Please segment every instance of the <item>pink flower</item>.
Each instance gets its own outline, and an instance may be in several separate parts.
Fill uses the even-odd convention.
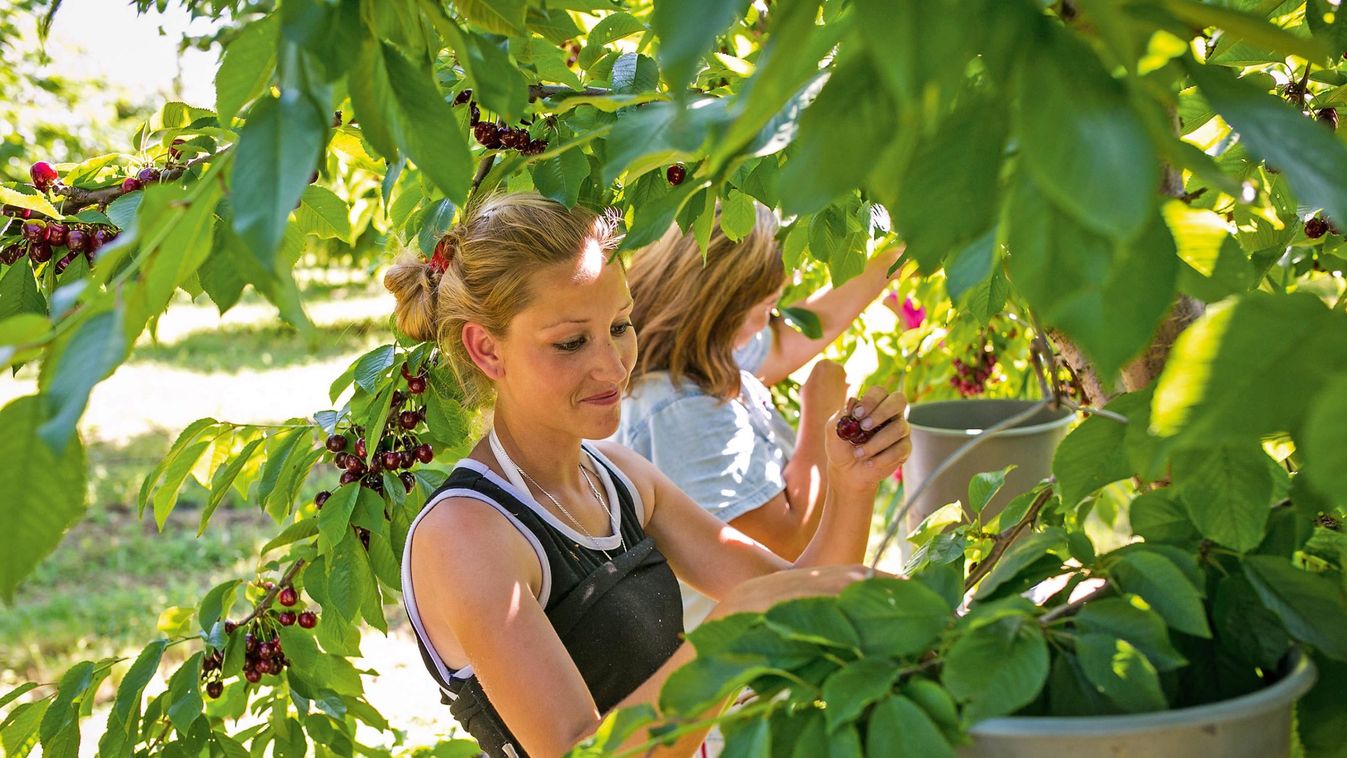
[[[925,309],[920,307],[908,296],[903,303],[899,314],[904,325],[904,330],[909,330],[917,328],[923,324],[925,319],[926,313]]]

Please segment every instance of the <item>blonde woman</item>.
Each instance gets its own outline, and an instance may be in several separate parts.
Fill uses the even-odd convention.
[[[788,279],[775,236],[779,228],[771,211],[758,203],[754,230],[739,242],[730,241],[716,225],[704,257],[694,237],[674,227],[658,242],[634,254],[629,282],[636,304],[631,318],[643,340],[616,440],[643,455],[705,510],[790,561],[803,554],[821,523],[829,475],[825,451],[830,417],[843,402],[848,391],[842,367],[827,361],[817,362],[800,389],[801,411],[797,433],[774,407],[768,388],[819,355],[884,288],[897,251],[876,255],[859,276],[799,303],[818,315],[823,335],[812,340],[770,318]],[[691,629],[709,613],[715,602],[684,586],[685,625]]]
[[[443,242],[435,268],[420,259],[402,261],[387,273],[384,285],[396,295],[397,326],[412,338],[435,342],[459,377],[469,403],[492,409],[491,428],[430,498],[409,532],[403,562],[403,598],[426,664],[454,715],[490,756],[558,756],[595,729],[604,713],[620,706],[654,702],[671,672],[694,656],[683,637],[677,576],[719,602],[715,615],[763,609],[787,598],[834,593],[863,575],[862,559],[876,487],[909,455],[903,396],[874,389],[861,401],[872,419],[892,422],[864,446],[855,448],[835,436],[826,442],[828,484],[817,534],[793,565],[706,513],[644,458],[612,442],[593,442],[615,432],[637,350],[625,271],[610,255],[619,240],[609,220],[582,209],[570,210],[534,194],[497,195],[477,204]],[[691,735],[659,755],[689,755],[699,747],[700,735]]]

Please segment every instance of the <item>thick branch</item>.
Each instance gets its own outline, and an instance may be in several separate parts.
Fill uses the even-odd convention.
[[[66,198],[58,208],[63,214],[71,215],[86,207],[95,205],[105,206],[117,198],[129,193],[118,185],[96,190],[86,190],[73,186],[61,185],[54,190],[55,194]],[[195,158],[182,166],[161,171],[159,182],[175,181],[194,166],[216,158],[221,153],[212,153]]]

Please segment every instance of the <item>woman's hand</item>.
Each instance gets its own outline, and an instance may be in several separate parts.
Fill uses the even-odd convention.
[[[907,399],[901,392],[890,393],[881,388],[871,388],[860,400],[852,404],[851,416],[859,420],[862,431],[878,429],[870,439],[862,444],[853,444],[841,438],[836,432],[836,423],[848,413],[846,409],[839,410],[828,423],[825,445],[828,457],[830,486],[842,490],[874,490],[884,478],[891,475],[911,454],[910,428],[905,418]]]
[[[808,377],[801,387],[800,394],[801,404],[824,419],[841,406],[846,397],[847,389],[845,369],[838,363],[828,360],[819,360],[813,367]]]

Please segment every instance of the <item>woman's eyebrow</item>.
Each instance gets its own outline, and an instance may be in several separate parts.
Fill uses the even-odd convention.
[[[556,321],[543,327],[544,329],[548,329],[567,324],[582,324],[587,323],[592,319],[580,318],[570,318]],[[626,310],[634,306],[634,299],[629,299],[621,310]]]

